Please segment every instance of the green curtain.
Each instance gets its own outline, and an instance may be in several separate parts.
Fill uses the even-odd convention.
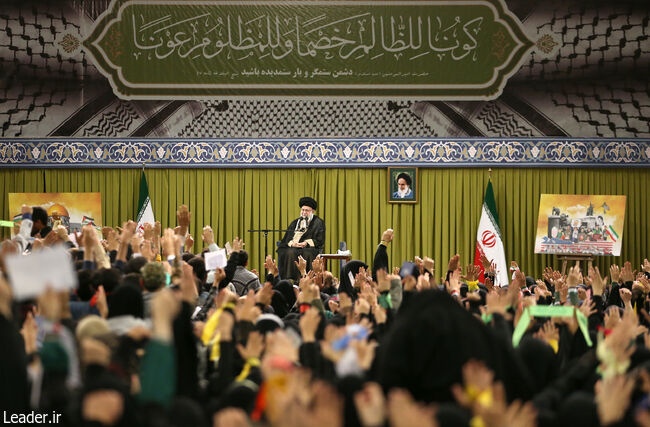
[[[434,257],[438,274],[442,274],[451,255],[459,252],[463,265],[472,262],[475,246],[475,239],[488,173],[485,169],[451,168],[419,168],[419,203],[413,204],[388,204],[387,170],[383,168],[361,169],[204,169],[188,168],[184,169],[147,169],[146,173],[155,217],[165,226],[175,226],[175,208],[186,203],[192,213],[191,233],[196,241],[194,252],[202,249],[201,230],[206,223],[212,225],[219,246],[239,235],[246,241],[251,267],[261,271],[264,257],[264,235],[249,233],[249,229],[286,227],[299,213],[298,199],[307,194],[319,202],[318,214],[326,221],[326,252],[335,252],[341,241],[345,241],[354,258],[371,262],[382,231],[389,227],[395,229],[395,239],[388,251],[392,265],[397,266],[416,255]],[[534,241],[540,193],[588,194],[622,194],[628,196],[621,257],[598,257],[597,265],[603,267],[629,259],[636,268],[648,254],[650,235],[648,230],[650,202],[646,185],[650,180],[650,169],[502,168],[491,172],[507,260],[517,260],[527,274],[539,276],[545,265],[559,266],[555,257],[534,255]],[[57,169],[35,170],[1,169],[0,180],[5,196],[0,200],[3,219],[10,219],[7,192],[101,192],[103,225],[119,225],[136,214],[140,169]],[[271,233],[268,240],[269,250],[273,250],[282,233]]]

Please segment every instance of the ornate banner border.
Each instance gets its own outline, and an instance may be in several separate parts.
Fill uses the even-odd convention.
[[[456,138],[395,138],[391,139],[327,138],[294,139],[278,138],[188,139],[168,138],[154,139],[132,138],[46,138],[32,139],[0,138],[0,167],[31,168],[81,167],[127,168],[140,167],[144,164],[148,167],[231,167],[237,168],[314,167],[376,167],[397,166],[444,167],[566,167],[571,165],[582,167],[650,167],[650,139],[520,138],[491,139],[487,138],[460,139]]]

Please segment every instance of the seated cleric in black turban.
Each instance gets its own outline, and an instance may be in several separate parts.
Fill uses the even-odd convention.
[[[300,214],[298,218],[291,222],[280,244],[278,251],[278,266],[281,278],[296,280],[300,278],[300,274],[294,262],[301,256],[307,261],[307,268],[310,269],[312,261],[322,252],[324,246],[325,232],[325,225],[323,220],[314,214],[318,206],[316,200],[310,197],[303,197],[299,200]]]

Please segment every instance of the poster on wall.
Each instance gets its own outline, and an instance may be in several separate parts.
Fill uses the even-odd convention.
[[[535,254],[606,255],[620,256],[623,234],[626,200],[626,196],[616,195],[586,195],[542,194],[540,200],[538,221],[535,244]]]
[[[79,231],[83,225],[90,224],[96,226],[101,226],[102,222],[101,203],[101,193],[98,192],[94,193],[9,193],[9,207],[10,215],[15,219],[20,218],[21,208],[23,204],[31,206],[39,206],[45,209],[48,214],[48,225],[54,227],[58,225],[63,225],[67,228],[69,232]]]
[[[389,203],[417,203],[418,199],[418,168],[412,167],[392,167],[388,169],[389,182],[388,187],[389,191],[388,198]]]

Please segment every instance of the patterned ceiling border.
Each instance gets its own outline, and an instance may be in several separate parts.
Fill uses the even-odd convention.
[[[311,167],[379,167],[404,165],[427,167],[475,167],[486,166],[509,167],[564,167],[569,166],[650,167],[650,139],[529,139],[519,138],[497,139],[482,138],[464,139],[428,139],[424,138],[380,139],[338,138],[282,139],[245,138],[241,139],[185,139],[91,138],[77,139],[71,138],[11,139],[0,139],[0,163],[3,167],[38,168],[69,167],[141,167],[143,163],[148,167]]]

